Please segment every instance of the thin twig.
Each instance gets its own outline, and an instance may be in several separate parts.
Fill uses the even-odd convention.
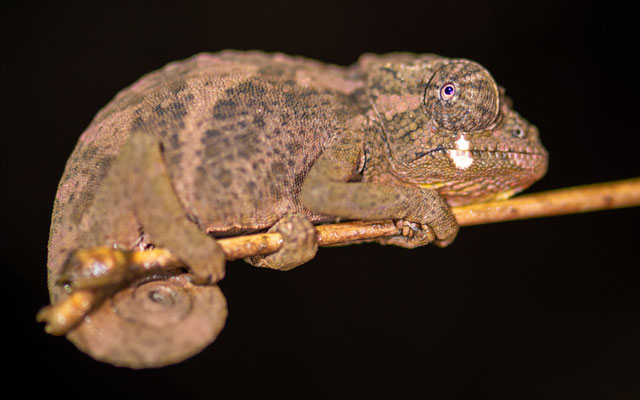
[[[635,206],[640,205],[640,178],[624,180],[562,189],[520,196],[508,200],[476,204],[451,209],[460,225],[465,226],[505,221]],[[47,322],[46,331],[53,334],[64,334],[74,327],[102,298],[89,290],[76,290],[66,299],[57,304],[46,307],[38,313],[37,320]],[[317,226],[316,231],[319,245],[324,246],[373,239],[381,237],[399,235],[400,231],[392,220],[386,221],[357,221]],[[280,247],[283,240],[278,233],[261,233],[217,240],[225,254],[227,261],[255,255],[275,253]],[[135,254],[133,259],[148,270],[174,268],[181,262],[165,249],[153,249]]]
[[[593,211],[635,206],[640,205],[640,178],[574,187],[519,196],[508,200],[489,202],[451,208],[460,226],[467,226],[514,220]],[[400,231],[392,221],[354,221],[350,222],[317,226],[318,243],[323,246],[382,237],[399,235]],[[229,261],[253,255],[273,253],[279,249],[282,241],[278,233],[262,233],[218,240]]]

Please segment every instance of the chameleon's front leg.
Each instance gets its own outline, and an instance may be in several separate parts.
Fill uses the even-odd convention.
[[[458,231],[458,226],[454,216],[442,197],[435,191],[416,187],[364,182],[350,182],[359,173],[365,157],[361,138],[356,135],[345,135],[327,148],[311,169],[302,188],[303,204],[312,211],[344,218],[362,220],[395,219],[402,230],[402,236],[380,239],[380,243],[397,245],[411,248],[426,244],[434,240],[441,245],[446,245],[454,239]]]

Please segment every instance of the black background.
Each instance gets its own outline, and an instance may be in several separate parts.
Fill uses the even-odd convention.
[[[47,301],[45,264],[49,219],[56,187],[74,143],[97,111],[119,91],[145,73],[198,52],[229,48],[280,51],[347,66],[362,53],[403,50],[474,59],[487,67],[514,100],[517,111],[538,126],[551,157],[549,173],[530,192],[640,175],[638,127],[638,63],[630,57],[639,50],[633,36],[638,14],[616,3],[538,1],[527,3],[511,1],[338,3],[213,1],[199,3],[77,2],[5,5],[2,14],[3,59],[2,206],[4,288],[3,329],[15,338],[3,341],[3,361],[13,371],[7,376],[27,393],[58,392],[70,398],[84,396],[112,398],[125,394],[168,397],[232,398],[247,395],[284,398],[364,397],[369,398],[593,398],[630,399],[640,395],[640,275],[637,255],[639,208],[463,228],[456,242],[446,249],[427,247],[415,250],[369,245],[322,249],[313,261],[287,274],[255,269],[242,262],[230,263],[221,286],[230,305],[228,323],[216,342],[191,360],[159,370],[133,371],[95,362],[63,338],[46,335],[33,316]]]

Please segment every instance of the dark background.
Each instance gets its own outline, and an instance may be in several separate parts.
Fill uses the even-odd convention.
[[[3,360],[13,372],[4,376],[27,392],[113,398],[126,394],[146,396],[228,398],[250,395],[263,398],[406,397],[514,399],[587,398],[630,399],[640,395],[640,273],[637,255],[639,208],[463,228],[456,242],[446,249],[427,247],[415,250],[369,245],[322,249],[313,261],[287,274],[255,269],[242,262],[230,263],[222,287],[229,305],[228,323],[216,342],[187,362],[157,370],[133,371],[95,362],[63,338],[46,335],[34,319],[36,311],[48,302],[45,267],[50,214],[58,180],[75,142],[96,112],[118,92],[145,73],[198,52],[229,48],[280,51],[344,65],[353,63],[361,53],[404,50],[470,58],[486,66],[514,100],[517,111],[538,126],[551,157],[549,173],[529,192],[639,176],[637,74],[636,13],[616,3],[536,1],[448,2],[441,1],[320,4],[234,1],[191,3],[68,2],[2,6],[3,90],[2,225],[6,235],[2,243],[5,303],[2,327],[15,338],[3,341]]]

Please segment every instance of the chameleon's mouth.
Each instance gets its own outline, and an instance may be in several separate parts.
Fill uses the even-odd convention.
[[[548,154],[544,151],[538,151],[531,149],[529,150],[525,148],[513,148],[502,150],[484,148],[474,149],[466,149],[462,150],[454,147],[446,147],[443,145],[438,145],[437,147],[428,151],[419,154],[417,158],[422,158],[427,156],[434,157],[440,154],[446,154],[447,152],[454,151],[467,154],[476,155],[485,155],[489,157],[497,157],[497,158],[510,155],[515,155],[538,156],[544,157]]]
[[[542,168],[546,163],[547,153],[543,150],[526,147],[503,149],[475,148],[477,149],[463,149],[440,145],[435,148],[419,155],[418,159],[423,159],[427,157],[435,159],[441,159],[445,158],[450,161],[457,170],[462,171],[469,169],[475,164],[482,163],[486,169],[486,163],[492,162],[497,166],[504,167],[505,163],[517,168],[527,170],[537,170],[541,169],[546,170],[546,168]]]

